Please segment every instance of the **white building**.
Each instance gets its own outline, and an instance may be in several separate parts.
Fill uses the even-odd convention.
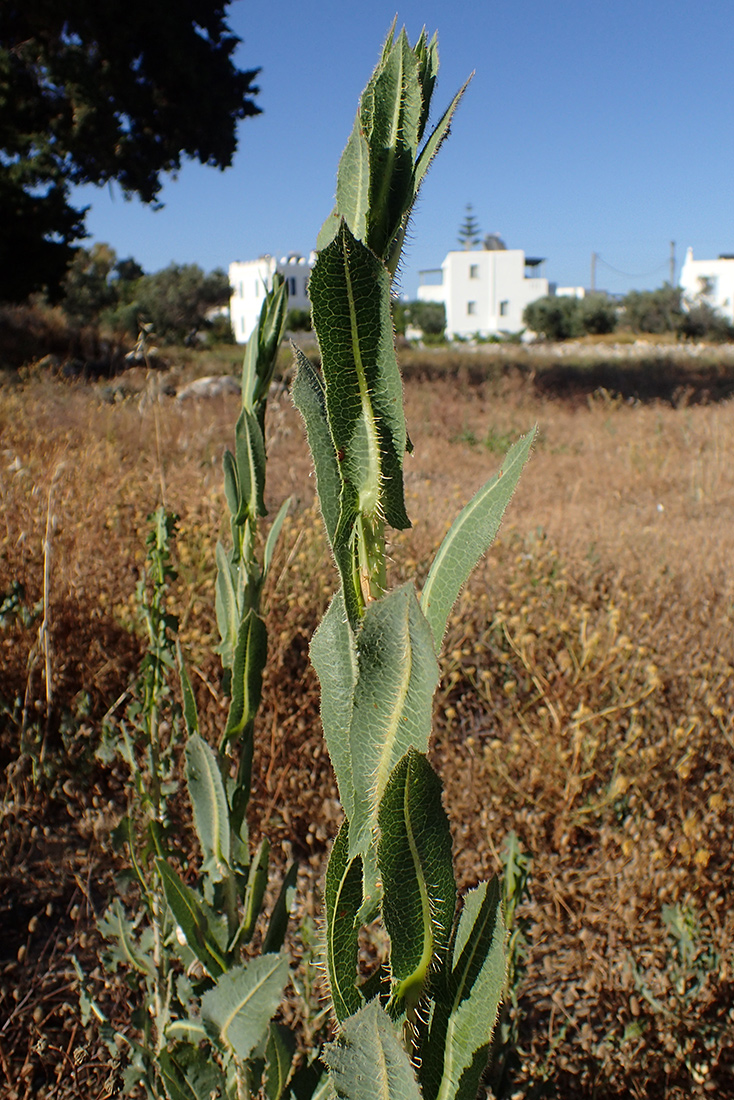
[[[230,301],[230,317],[233,332],[237,343],[245,343],[258,321],[266,292],[272,289],[273,276],[276,272],[282,275],[287,283],[289,296],[289,309],[310,309],[307,293],[308,281],[316,257],[314,252],[308,259],[294,253],[277,260],[268,254],[256,260],[244,262],[236,261],[229,264],[229,281],[233,291]]]
[[[543,260],[526,258],[522,250],[493,247],[480,250],[449,251],[440,269],[420,272],[418,300],[443,302],[446,312],[446,333],[448,337],[488,336],[501,333],[516,333],[523,329],[522,313],[529,303],[549,294],[548,280],[537,275]]]
[[[689,306],[701,303],[711,306],[725,316],[730,322],[734,322],[734,255],[722,254],[715,260],[693,260],[693,249],[689,247],[680,274],[680,286],[683,292],[683,299]]]

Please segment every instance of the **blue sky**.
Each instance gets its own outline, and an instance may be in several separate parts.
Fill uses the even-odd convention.
[[[276,5],[235,0],[230,9],[230,26],[243,40],[237,55],[241,68],[259,67],[261,116],[241,122],[239,148],[232,168],[224,172],[189,163],[163,188],[161,212],[124,198],[118,188],[77,188],[74,199],[91,207],[86,221],[92,239],[110,242],[120,257],[132,255],[150,272],[171,262],[196,263],[208,270],[265,253],[309,252],[332,203],[338,159],[350,131],[359,95],[376,62],[383,39],[396,13],[413,42],[423,26],[438,31],[441,65],[434,103],[440,112],[472,70],[475,74],[447,141],[426,178],[415,214],[402,272],[402,291],[414,297],[420,269],[438,266],[455,241],[468,202],[484,233],[498,232],[509,246],[546,259],[544,275],[561,285],[589,285],[592,252],[597,253],[596,286],[616,292],[658,286],[669,276],[670,241],[675,241],[678,272],[688,245],[703,259],[734,251],[734,69],[734,5],[724,0],[456,0],[406,0],[396,9],[396,0],[281,0]]]

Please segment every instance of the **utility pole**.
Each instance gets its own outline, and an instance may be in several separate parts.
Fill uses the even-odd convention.
[[[596,288],[596,264],[597,256],[596,252],[591,252],[591,266],[590,285],[590,289],[591,293],[594,293]]]
[[[675,272],[676,268],[675,251],[675,241],[670,241],[670,285],[671,287],[675,286]]]

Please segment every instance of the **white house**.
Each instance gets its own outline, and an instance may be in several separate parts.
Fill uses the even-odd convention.
[[[734,255],[722,254],[715,260],[693,260],[693,249],[689,247],[680,274],[680,286],[683,292],[683,301],[689,305],[705,303],[718,311],[730,321],[734,323]]]
[[[449,252],[440,269],[419,272],[418,300],[444,303],[446,314],[446,335],[452,337],[487,336],[502,333],[516,333],[523,329],[522,313],[529,303],[550,293],[548,280],[537,275],[543,260],[527,258],[522,250],[495,247]]]
[[[230,301],[230,319],[235,338],[238,343],[245,343],[258,321],[266,291],[272,290],[273,277],[276,272],[282,275],[287,283],[289,296],[289,309],[310,309],[307,293],[308,281],[316,257],[313,252],[308,259],[298,254],[293,253],[278,260],[268,254],[256,260],[243,262],[236,261],[229,264],[229,281],[233,291]]]

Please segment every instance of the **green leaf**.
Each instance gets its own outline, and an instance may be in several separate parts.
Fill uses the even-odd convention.
[[[465,92],[472,78],[471,75],[454,97],[424,145],[418,158],[415,169],[415,188],[417,192],[433,159],[441,145],[449,133],[450,125],[457,107]]]
[[[331,544],[342,579],[347,610],[353,626],[361,619],[363,599],[357,568],[355,525],[360,514],[373,524],[384,521],[401,530],[410,525],[404,506],[402,464],[407,440],[402,408],[402,386],[395,356],[390,308],[389,276],[382,263],[342,225],[333,242],[320,253],[309,283],[315,329],[321,350],[328,425],[341,483],[338,521]]]
[[[281,950],[284,942],[296,892],[298,869],[298,864],[295,860],[288,868],[285,874],[271,914],[267,932],[263,941],[262,951],[267,952],[276,952]]]
[[[483,883],[466,895],[455,935],[452,966],[443,989],[436,994],[436,1002],[429,1026],[422,1035],[418,1051],[421,1064],[420,1076],[425,1100],[474,1100],[489,1054],[491,1039],[504,989],[506,968],[505,930],[502,918],[499,886],[495,877],[489,884]]]
[[[188,737],[185,749],[187,783],[193,811],[194,823],[204,857],[203,871],[214,882],[220,881],[229,874],[230,851],[230,829],[228,805],[218,757],[199,734]]]
[[[342,1023],[342,1033],[340,1041],[325,1046],[323,1055],[338,1095],[346,1100],[420,1100],[421,1096],[410,1061],[396,1034],[391,1021],[376,999]]]
[[[277,361],[277,353],[285,331],[288,302],[287,287],[282,276],[277,272],[273,278],[273,288],[265,297],[257,326],[249,337],[243,364],[242,379],[242,407],[253,413],[260,412],[266,400]]]
[[[408,1010],[416,1005],[429,979],[431,971],[444,967],[456,906],[456,891],[452,862],[452,843],[448,820],[443,809],[441,783],[425,756],[412,749],[399,762],[388,781],[379,809],[378,861],[383,883],[383,918],[391,940],[390,963],[393,976],[398,984],[394,992],[396,1002],[404,1001]]]
[[[266,541],[263,556],[263,580],[267,577],[272,561],[282,526],[290,506],[292,498],[288,497],[281,506],[277,514],[270,527]]]
[[[248,880],[245,893],[243,918],[235,938],[233,946],[250,943],[259,914],[267,885],[270,844],[267,838],[263,838],[250,865]]]
[[[134,935],[137,923],[142,914],[132,921],[128,918],[119,899],[115,898],[98,923],[99,930],[105,939],[116,942],[117,950],[114,954],[118,961],[151,979],[156,975],[152,959],[139,949]]]
[[[484,485],[460,513],[442,543],[429,572],[421,597],[421,607],[430,625],[437,651],[441,645],[450,612],[460,591],[474,568],[495,537],[506,509],[516,488],[522,470],[528,458],[535,435],[535,428],[510,448],[498,474]]]
[[[198,712],[195,699],[183,658],[180,644],[177,640],[176,648],[177,661],[182,694],[184,720],[188,737],[198,734],[199,727]]]
[[[415,193],[413,171],[423,107],[417,60],[402,29],[363,98],[361,113],[363,126],[368,129],[370,173],[369,228],[366,243],[378,257],[387,261],[391,251],[391,246],[406,214],[412,206]]]
[[[293,345],[296,362],[296,372],[292,388],[292,398],[305,423],[310,451],[313,459],[316,475],[317,492],[326,530],[332,549],[339,518],[341,479],[336,452],[329,428],[326,407],[325,387],[320,375],[299,348]]]
[[[223,458],[223,465],[225,496],[229,510],[232,516],[235,517],[240,513],[240,492],[237,468],[234,457],[229,449],[226,449]]]
[[[264,1078],[265,1095],[270,1100],[280,1100],[284,1093],[291,1073],[296,1046],[295,1037],[290,1029],[281,1024],[271,1023],[268,1034],[265,1052],[266,1064]]]
[[[231,668],[237,640],[240,615],[235,586],[235,579],[229,558],[223,545],[218,541],[216,549],[217,577],[215,599],[216,618],[221,640],[217,650],[220,654],[223,668]]]
[[[158,1065],[167,1095],[170,1100],[211,1100],[211,1096],[225,1096],[225,1079],[219,1068],[204,1051],[190,1043],[178,1043],[173,1053],[165,1048],[161,1049],[157,1056]]]
[[[289,974],[287,958],[280,955],[266,954],[250,959],[244,966],[232,968],[221,977],[215,986],[203,995],[201,1003],[201,1015],[208,1031],[240,1061],[246,1060],[265,1035],[268,1025],[279,1005]]]
[[[183,882],[177,874],[163,858],[158,857],[155,862],[162,881],[167,902],[175,920],[181,929],[188,945],[211,976],[215,978],[222,974],[228,967],[221,948],[210,925],[208,914],[193,891]]]
[[[378,808],[390,774],[401,757],[411,748],[426,753],[431,732],[432,698],[438,679],[438,670],[430,629],[420,609],[412,584],[407,584],[392,591],[383,598],[368,605],[357,643],[359,675],[355,689],[350,734],[350,748],[355,789],[355,808],[350,824],[350,856],[365,852],[371,843],[377,822]]]
[[[354,780],[352,770],[350,735],[354,690],[358,675],[357,657],[353,633],[347,618],[343,595],[341,590],[333,599],[311,641],[310,656],[321,686],[321,716],[325,739],[338,783],[340,798],[347,817],[351,819],[354,813]]]
[[[235,429],[235,443],[237,472],[239,484],[239,508],[234,520],[239,524],[244,523],[245,517],[265,516],[264,491],[266,471],[266,459],[264,439],[260,425],[255,415],[247,409],[243,408],[237,421]]]
[[[355,922],[362,900],[362,862],[360,857],[349,859],[349,823],[344,821],[331,850],[325,878],[326,961],[332,1004],[337,1020],[342,1021],[360,1008],[363,999],[356,986],[358,949],[358,929]]]
[[[237,738],[254,718],[260,702],[262,691],[262,677],[267,658],[267,629],[262,618],[251,607],[240,623],[233,661],[231,687],[232,695],[227,724],[224,733],[224,741]]]

